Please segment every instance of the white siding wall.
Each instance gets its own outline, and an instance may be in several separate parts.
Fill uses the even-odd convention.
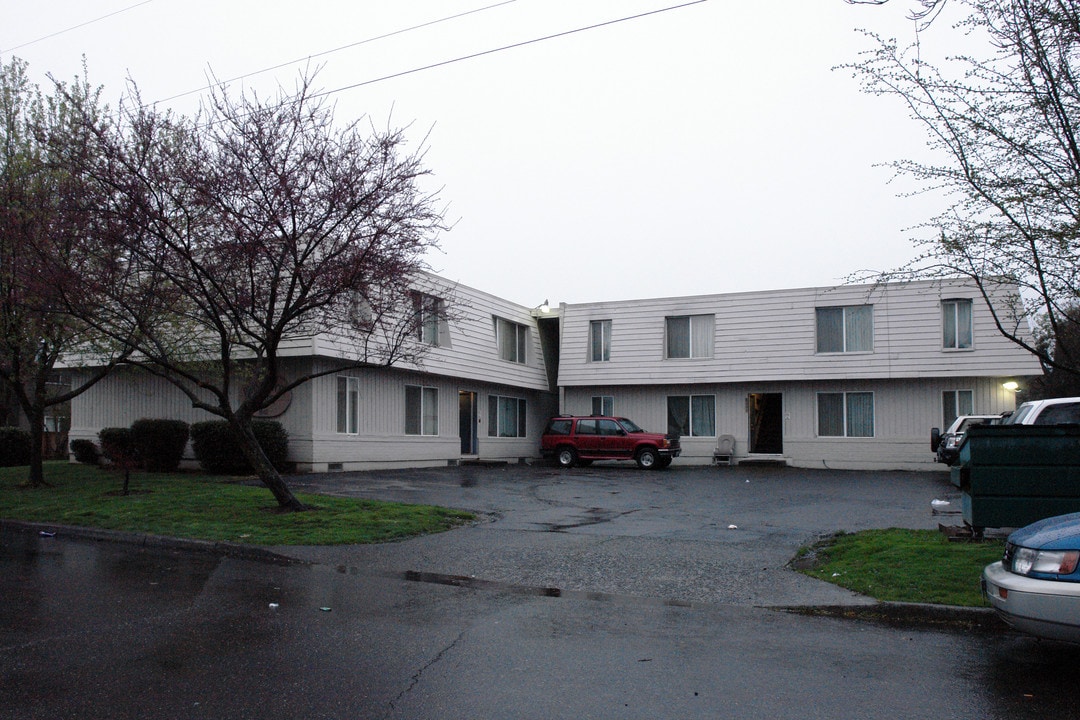
[[[792,466],[843,469],[942,469],[929,449],[930,428],[942,426],[942,390],[973,390],[976,414],[994,414],[1014,409],[1015,396],[1001,387],[1001,378],[962,378],[922,380],[877,380],[718,384],[714,383],[662,386],[603,386],[565,389],[562,411],[569,414],[589,414],[593,395],[614,396],[614,414],[627,416],[649,431],[667,431],[667,396],[712,394],[716,399],[716,434],[730,434],[736,438],[736,460],[750,459],[748,393],[781,393],[783,397],[783,460]],[[869,391],[874,393],[875,434],[873,438],[817,437],[817,392],[854,392]],[[680,464],[710,464],[717,437],[683,437]]]
[[[1028,376],[1042,373],[1034,357],[1001,337],[974,286],[925,281],[904,284],[849,286],[573,305],[563,306],[559,386],[676,384],[690,382],[756,382],[858,378],[876,379],[946,376]],[[815,307],[873,304],[874,308],[874,350],[868,353],[816,354]],[[715,314],[715,339],[712,359],[664,359],[666,316]],[[942,349],[941,299],[962,297],[973,299],[974,348],[952,352]],[[603,319],[611,319],[611,361],[596,363],[588,361],[589,322]]]

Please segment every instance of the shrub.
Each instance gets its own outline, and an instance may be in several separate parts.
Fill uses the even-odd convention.
[[[154,472],[171,472],[178,468],[189,438],[189,425],[183,421],[162,419],[139,419],[131,426],[130,437],[134,453],[146,470]]]
[[[7,426],[0,428],[0,467],[5,467],[29,465],[31,457],[32,444],[29,432],[19,428]]]
[[[97,446],[91,441],[86,439],[75,439],[70,442],[70,448],[76,461],[80,463],[92,465],[98,465],[100,461],[100,453]]]
[[[130,428],[108,427],[100,430],[98,434],[102,455],[113,464],[131,464],[135,458]]]
[[[206,421],[192,424],[190,428],[193,450],[200,465],[206,472],[226,474],[244,474],[253,472],[252,468],[237,446],[237,439],[227,421]],[[253,429],[257,440],[270,461],[279,470],[284,469],[287,461],[288,443],[288,435],[279,421],[253,421]]]

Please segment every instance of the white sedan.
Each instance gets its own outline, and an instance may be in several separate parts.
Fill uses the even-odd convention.
[[[1003,559],[986,567],[983,572],[982,583],[985,596],[1003,620],[1018,630],[1038,637],[1080,643],[1080,512],[1042,520],[1015,531],[1008,537]]]

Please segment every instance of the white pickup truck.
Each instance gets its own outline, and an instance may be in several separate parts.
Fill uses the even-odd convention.
[[[1080,424],[1080,397],[1067,397],[1023,402],[1013,413],[1006,418],[1002,424],[1007,425],[1044,425],[1067,424]]]

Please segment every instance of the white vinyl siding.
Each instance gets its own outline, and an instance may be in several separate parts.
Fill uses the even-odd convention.
[[[359,378],[353,377],[337,376],[337,403],[336,422],[337,432],[345,434],[357,434],[359,430]]]
[[[942,317],[943,339],[942,345],[944,349],[972,349],[973,343],[972,300],[968,299],[950,299],[942,301]]]
[[[684,359],[707,358],[713,357],[715,315],[696,315],[692,316],[666,317],[666,358],[671,359]]]
[[[525,399],[492,395],[489,398],[489,412],[488,435],[492,437],[514,438],[527,436],[526,420],[527,416],[527,403]]]
[[[817,344],[816,348],[818,353],[867,352],[873,351],[873,306],[869,305],[859,306],[827,307],[816,308],[816,330]]]
[[[611,341],[611,334],[612,320],[595,320],[590,322],[590,351],[589,358],[590,362],[605,362],[610,361]]]
[[[527,355],[528,334],[528,327],[505,319],[495,317],[496,339],[500,359],[511,362],[525,364]]]
[[[823,437],[861,437],[870,438],[874,437],[874,396],[872,392],[817,393],[818,427],[818,436]]]
[[[682,436],[701,437],[711,437],[716,435],[715,424],[715,395],[695,395],[693,396],[671,396],[667,397],[668,417],[668,433]]]
[[[438,435],[438,389],[434,387],[424,387],[412,385],[405,385],[406,400],[405,405],[405,435],[424,435],[433,436]]]

